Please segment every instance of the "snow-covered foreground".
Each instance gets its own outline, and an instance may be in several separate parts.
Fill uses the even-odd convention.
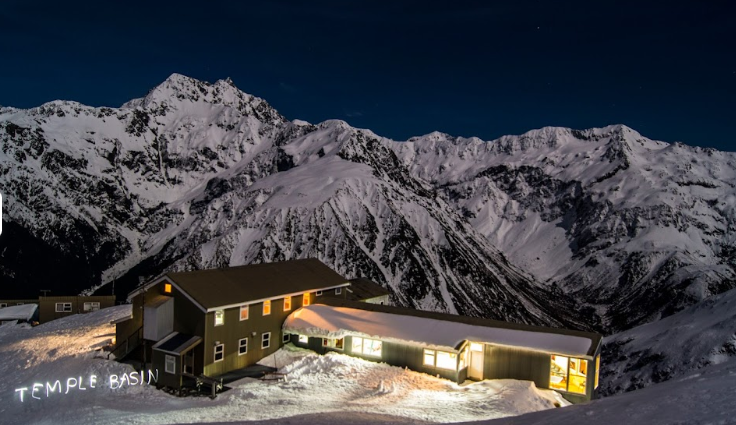
[[[320,423],[443,422],[473,421],[503,417],[553,408],[555,403],[566,404],[556,393],[535,388],[531,382],[503,380],[457,385],[449,381],[387,365],[369,362],[339,354],[320,356],[308,351],[289,347],[264,360],[263,364],[279,366],[288,379],[274,383],[246,378],[230,384],[231,389],[212,400],[206,397],[176,397],[146,385],[124,386],[114,389],[110,388],[110,376],[134,372],[131,366],[106,359],[99,350],[115,333],[110,321],[130,314],[130,306],[120,306],[84,315],[71,316],[33,328],[14,326],[0,327],[0,370],[5,378],[0,383],[0,423],[46,423],[53,424],[131,423],[152,424],[205,422],[209,423],[277,420]],[[46,383],[58,380],[62,383],[61,391],[46,395]],[[67,388],[67,379],[73,377],[84,384]],[[35,394],[39,399],[32,398],[33,383],[43,384]],[[28,388],[21,403],[18,388]],[[92,388],[92,375],[97,378]]]

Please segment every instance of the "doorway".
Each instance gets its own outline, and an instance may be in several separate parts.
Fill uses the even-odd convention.
[[[468,371],[468,378],[475,380],[483,380],[484,359],[483,344],[471,342],[470,345],[470,361]]]

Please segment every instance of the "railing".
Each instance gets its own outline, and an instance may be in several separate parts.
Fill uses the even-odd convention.
[[[110,357],[110,355],[114,355],[116,359],[120,360],[136,348],[142,341],[142,337],[143,327],[141,326],[122,341],[118,341],[116,345],[108,354],[108,360]]]

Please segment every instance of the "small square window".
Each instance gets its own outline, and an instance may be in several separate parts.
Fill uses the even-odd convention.
[[[287,344],[285,343],[289,343],[291,339],[291,335],[287,333],[283,333],[282,339],[282,343]]]
[[[219,326],[224,325],[224,310],[217,310],[216,312],[215,310],[214,322],[214,326]]]
[[[165,372],[171,374],[175,374],[176,368],[176,357],[171,355],[165,355]]]
[[[262,349],[265,349],[270,347],[270,343],[271,333],[272,332],[262,333]]]
[[[310,295],[309,293],[305,293],[303,296],[303,301],[302,305],[305,306],[309,306],[310,304]]]
[[[308,337],[305,335],[299,335],[298,338],[298,342],[303,344],[307,344],[308,342]]]
[[[316,296],[322,296],[323,292],[324,291],[318,290],[320,291],[316,291]]]
[[[169,283],[165,283],[164,286],[164,293],[169,294],[172,292],[172,285]]]
[[[240,339],[239,342],[239,355],[247,354],[248,338],[246,337],[247,338]]]
[[[248,320],[249,314],[249,306],[247,305],[245,305],[240,307],[240,321]]]
[[[219,344],[215,346],[214,351],[214,362],[218,362],[223,360],[224,358],[224,344]]]
[[[335,291],[335,295],[340,295],[342,292],[342,288],[336,288]]]
[[[284,311],[288,311],[291,310],[291,298],[292,297],[288,296],[284,298]]]
[[[72,303],[56,303],[55,306],[55,311],[58,312],[72,312]]]
[[[98,302],[85,302],[83,305],[83,311],[87,312],[92,311],[96,311],[100,309],[100,303]]]
[[[269,300],[263,302],[263,316],[270,315],[271,313],[271,301]]]

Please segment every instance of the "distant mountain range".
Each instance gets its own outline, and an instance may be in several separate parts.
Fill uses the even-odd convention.
[[[421,308],[528,323],[585,328],[610,333],[670,315],[712,295],[736,287],[736,154],[649,140],[624,125],[585,130],[546,128],[492,141],[458,138],[436,132],[399,143],[336,120],[315,124],[287,120],[263,100],[239,91],[229,79],[210,84],[174,74],[144,97],[117,108],[94,108],[67,101],[54,101],[32,109],[0,108],[0,181],[5,221],[0,239],[0,297],[37,295],[41,288],[56,294],[94,290],[123,296],[143,278],[167,270],[205,268],[315,256],[347,277],[368,277],[388,287],[397,303]]]

